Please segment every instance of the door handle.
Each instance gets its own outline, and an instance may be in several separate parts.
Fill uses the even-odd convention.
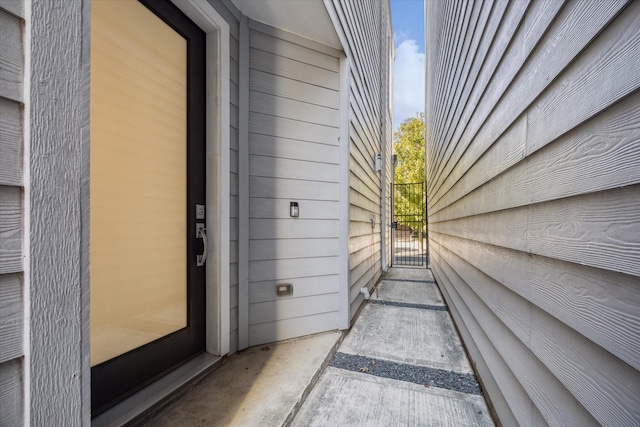
[[[196,226],[196,238],[202,238],[203,242],[203,253],[197,256],[197,266],[204,266],[207,258],[208,246],[208,242],[206,232],[205,224],[198,223]]]

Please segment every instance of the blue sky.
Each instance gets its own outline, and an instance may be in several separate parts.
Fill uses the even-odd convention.
[[[403,120],[416,115],[416,113],[424,111],[424,0],[391,0],[392,17],[395,43],[394,84],[394,129],[395,131]]]

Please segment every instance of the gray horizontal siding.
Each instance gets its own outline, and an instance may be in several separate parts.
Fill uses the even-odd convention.
[[[390,205],[383,204],[381,199],[383,190],[383,173],[387,183],[391,182],[391,168],[378,173],[374,170],[374,156],[381,153],[387,160],[391,154],[389,108],[389,84],[391,29],[389,3],[385,1],[377,2],[347,2],[335,0],[327,5],[332,8],[347,41],[346,52],[349,62],[350,101],[349,152],[349,292],[350,318],[351,320],[364,300],[359,290],[363,287],[370,287],[376,283],[382,274],[382,258],[383,252],[381,234],[386,228],[382,223],[382,211],[386,208],[386,216],[390,219]],[[371,217],[374,223],[372,228]]]
[[[23,34],[24,21],[10,13],[11,9],[8,11],[3,8],[11,5],[7,4],[0,4],[0,52],[3,52],[0,56],[0,90],[2,97],[17,101],[22,101],[22,84],[24,77],[24,47],[22,38]]]
[[[636,2],[427,2],[427,160],[429,237],[432,268],[498,418],[505,425],[637,425],[640,421],[640,228],[640,122],[640,3]]]
[[[2,0],[0,4],[0,426],[24,426],[24,367],[24,350],[23,345],[24,333],[23,262],[24,219],[23,172],[23,142],[24,138],[22,118],[23,113],[24,49],[23,35],[24,27],[22,1],[12,1]]]
[[[0,365],[0,425],[10,427],[18,427],[24,425],[23,419],[24,403],[23,399],[24,377],[22,359],[15,359],[1,364]]]
[[[251,21],[249,37],[249,221],[249,315],[249,346],[338,328],[339,180],[339,103],[340,97],[339,52],[266,25]],[[283,282],[292,283],[294,295],[277,297],[274,285]],[[290,201],[299,202],[300,218],[289,217]]]

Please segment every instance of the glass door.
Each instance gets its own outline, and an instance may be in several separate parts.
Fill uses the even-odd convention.
[[[203,253],[204,213],[195,206],[205,206],[205,64],[205,34],[169,1],[97,0],[91,6],[90,157],[90,286],[92,393],[92,414],[97,414],[205,349],[204,311],[205,267],[196,258]]]

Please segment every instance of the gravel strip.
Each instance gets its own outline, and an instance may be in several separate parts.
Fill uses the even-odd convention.
[[[374,304],[401,307],[424,309],[439,311],[448,311],[447,306],[443,305],[434,305],[420,304],[397,302],[393,301],[381,300],[370,300]]]
[[[437,283],[433,280],[425,280],[405,279],[400,279],[386,278],[382,278],[381,281],[385,281],[404,282],[409,282],[426,283],[435,284]]]
[[[436,387],[469,394],[481,395],[482,391],[474,375],[446,370],[400,363],[338,352],[331,361],[330,366],[351,371],[364,373],[380,377],[404,381],[423,385]]]

